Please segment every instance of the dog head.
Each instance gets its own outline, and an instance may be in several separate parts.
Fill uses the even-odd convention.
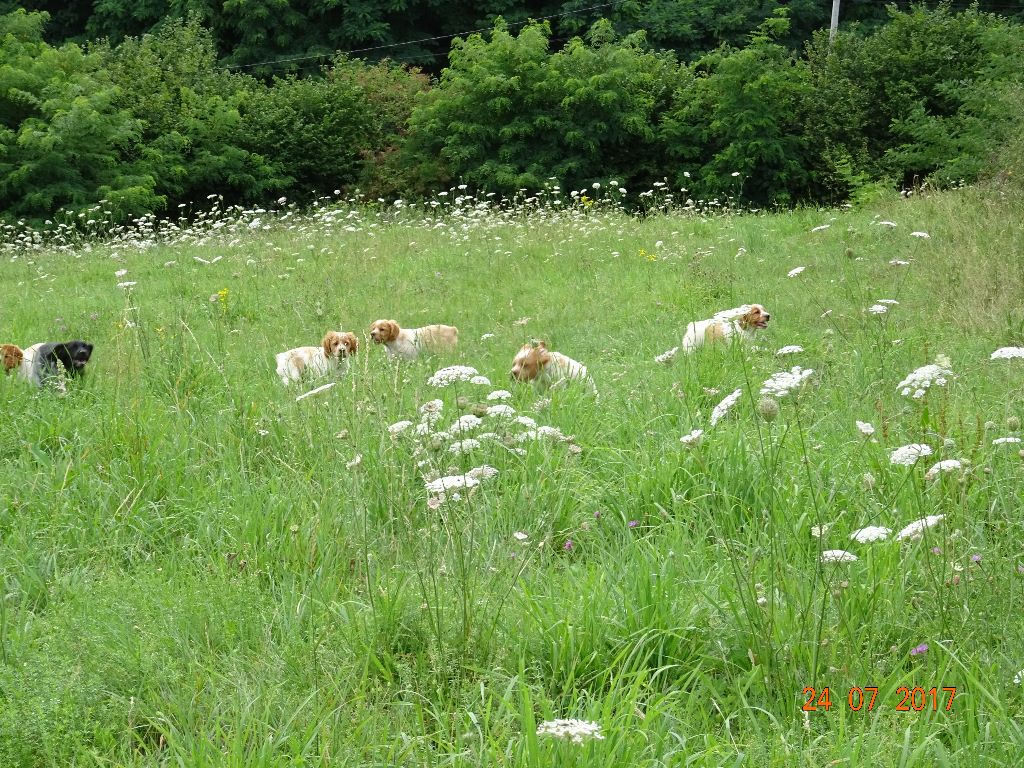
[[[24,353],[18,346],[11,344],[0,344],[0,357],[4,371],[7,372],[19,368],[24,357]]]
[[[770,319],[770,315],[761,304],[752,304],[746,312],[739,317],[738,321],[739,325],[743,330],[764,329],[767,325]]]
[[[394,320],[378,320],[372,324],[370,331],[370,335],[374,343],[385,343],[396,340],[401,330],[399,325]]]
[[[69,374],[80,375],[89,361],[93,350],[93,345],[80,340],[76,340],[58,344],[53,347],[53,355],[64,367]]]
[[[542,340],[523,345],[514,357],[510,377],[518,381],[525,382],[535,380],[542,370],[551,360],[551,354]]]
[[[354,333],[348,332],[327,331],[322,341],[322,346],[325,356],[332,359],[341,359],[356,354],[358,347],[358,340]]]

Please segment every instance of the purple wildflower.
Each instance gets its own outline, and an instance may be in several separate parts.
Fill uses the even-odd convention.
[[[977,554],[972,555],[971,560],[972,562],[977,563],[981,561],[982,557],[981,555],[976,553]]]
[[[568,552],[572,551],[574,547],[573,539],[567,539],[563,545],[563,549]]]
[[[936,546],[931,549],[931,552],[936,555],[941,555],[942,551],[940,547]]]
[[[913,656],[921,655],[925,653],[930,649],[927,643],[922,643],[910,650],[910,655]]]
[[[632,529],[633,528],[637,527],[639,525],[639,521],[635,520],[630,520],[628,523],[628,527]]]

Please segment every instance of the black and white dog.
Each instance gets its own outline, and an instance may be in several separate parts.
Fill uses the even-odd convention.
[[[24,350],[18,374],[30,383],[40,386],[48,380],[62,376],[73,377],[79,376],[83,373],[85,365],[89,362],[93,349],[93,345],[80,340],[61,343],[49,342],[36,344]]]

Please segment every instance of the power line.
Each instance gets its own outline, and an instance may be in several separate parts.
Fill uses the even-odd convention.
[[[218,69],[236,70],[266,66],[271,66],[284,63],[356,54],[433,42],[468,35],[492,31],[493,27],[483,28],[395,43],[328,53],[288,57],[256,63],[224,66]],[[508,27],[515,27],[524,26],[532,22],[548,20],[580,14],[590,11],[610,7],[616,5],[614,1],[583,8],[507,24]]]

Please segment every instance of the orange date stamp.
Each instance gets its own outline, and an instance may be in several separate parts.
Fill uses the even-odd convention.
[[[854,712],[872,712],[875,708],[906,712],[937,711],[951,712],[957,691],[957,687],[898,687],[894,700],[884,701],[878,697],[879,688],[872,686],[855,686],[848,689],[846,700],[847,709]],[[811,687],[804,687],[803,694],[805,700],[801,708],[803,712],[830,711],[833,706],[842,706],[842,699],[837,697],[834,701],[829,687],[818,689]]]

